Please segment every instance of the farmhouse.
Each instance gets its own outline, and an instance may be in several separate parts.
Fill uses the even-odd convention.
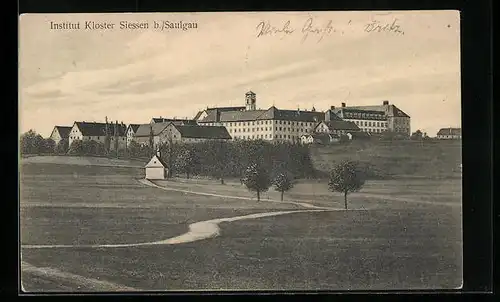
[[[439,130],[437,134],[437,139],[461,139],[462,137],[461,132],[461,128],[443,128]]]
[[[131,144],[130,143],[133,139],[135,134],[136,134],[138,129],[140,126],[140,124],[129,124],[126,131],[126,138],[127,146]]]
[[[71,126],[55,126],[50,136],[50,137],[56,144],[56,145],[63,139],[69,140],[69,134],[72,128]]]
[[[231,138],[226,128],[222,126],[204,126],[182,125],[177,125],[170,123],[162,134],[162,141],[170,140],[176,142],[183,142],[187,143],[200,142],[210,140],[216,140],[221,141],[230,140]]]
[[[155,155],[151,158],[151,159],[145,166],[145,178],[151,180],[165,179],[168,173],[168,167],[164,161],[163,162],[159,153]]]
[[[164,123],[159,123],[140,125],[134,137],[134,141],[140,144],[149,144],[150,137],[153,136],[153,142],[155,147],[162,143],[170,141],[177,142],[199,142],[209,140],[227,140],[232,139],[225,127],[191,125],[187,125],[170,122],[162,122]]]
[[[301,136],[301,143],[304,144],[322,144],[327,145],[325,144],[339,143],[340,141],[340,136],[336,134],[324,133],[314,133],[312,134],[308,134]]]
[[[372,133],[380,133],[386,131],[391,131],[401,133],[409,136],[411,130],[410,123],[411,121],[410,116],[397,107],[386,100],[382,102],[382,105],[360,106],[346,106],[346,103],[342,103],[340,108],[335,108],[333,105],[331,108],[338,116],[344,120],[353,122],[365,132]]]
[[[353,132],[360,131],[359,127],[353,122],[346,121],[340,120],[331,120],[329,121],[322,121],[316,125],[317,126],[313,129],[314,133],[322,133],[335,134],[339,135],[341,134],[345,134],[348,132]]]
[[[227,128],[229,134],[233,140],[251,140],[260,139],[272,141],[281,141],[300,142],[300,137],[305,134],[311,133],[315,125],[320,121],[324,119],[325,113],[313,111],[295,110],[282,110],[272,106],[268,109],[257,109],[256,104],[256,94],[250,91],[245,94],[245,106],[237,107],[223,107],[209,108],[199,112],[194,118],[199,125],[210,126],[223,126]]]
[[[71,145],[73,141],[77,140],[86,141],[94,141],[104,143],[106,135],[106,128],[110,139],[110,146],[113,147],[115,143],[115,131],[116,131],[118,142],[118,148],[122,149],[126,148],[126,132],[127,128],[123,123],[119,124],[88,122],[82,121],[84,122],[74,122],[69,134],[69,144]]]

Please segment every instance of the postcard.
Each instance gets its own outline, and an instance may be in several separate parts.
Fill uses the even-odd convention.
[[[459,11],[427,11],[201,12],[183,13],[25,14],[19,17],[19,88],[20,248],[21,290],[26,293],[221,291],[325,291],[459,289],[463,285],[460,30]]]

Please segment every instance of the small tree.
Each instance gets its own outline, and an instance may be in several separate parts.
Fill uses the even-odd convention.
[[[277,191],[281,192],[281,201],[283,201],[284,192],[289,190],[293,187],[293,183],[292,178],[288,173],[280,173],[275,177],[274,182],[275,187],[276,191]]]
[[[111,141],[110,134],[110,130],[107,116],[106,115],[105,119],[104,140],[104,147],[106,154],[110,151]],[[70,147],[71,149],[71,146]]]
[[[191,174],[191,172],[195,170],[195,166],[197,162],[196,156],[194,152],[189,149],[187,149],[182,152],[179,155],[176,159],[176,166],[178,170],[183,172],[186,173],[186,178],[189,179]]]
[[[424,136],[421,130],[418,130],[411,134],[411,135],[410,139],[413,140],[422,140]]]
[[[152,157],[155,153],[154,142],[154,136],[153,127],[151,123],[150,125],[149,142],[149,147],[151,151],[150,157],[151,155]]]
[[[118,159],[119,140],[118,131],[118,121],[116,121],[116,123],[114,125],[114,145],[115,155]]]
[[[360,168],[359,164],[357,162],[349,161],[344,161],[334,167],[330,173],[330,176],[328,185],[330,191],[344,193],[345,208],[347,211],[347,197],[348,193],[353,192],[359,191],[365,183],[365,179],[364,174]]]
[[[242,181],[247,187],[251,191],[255,191],[257,194],[257,200],[260,201],[260,193],[268,190],[271,185],[271,181],[268,172],[263,168],[259,164],[253,163],[244,171],[244,175]]]
[[[136,141],[132,141],[128,144],[128,148],[127,148],[129,156],[132,157],[138,157],[140,156],[141,148],[140,143],[139,145]]]
[[[56,148],[56,152],[59,154],[63,154],[67,153],[67,152],[69,148],[69,144],[68,139],[64,138],[57,143]]]
[[[43,152],[50,153],[54,153],[56,150],[56,144],[54,140],[50,138],[46,138],[48,139],[44,139],[43,146]]]
[[[38,134],[33,130],[29,130],[29,131],[21,135],[20,140],[20,148],[21,154],[37,154],[43,151],[45,143],[43,137],[39,134]]]
[[[83,141],[79,140],[74,140],[69,147],[68,153],[72,155],[83,155],[84,151],[84,146]]]

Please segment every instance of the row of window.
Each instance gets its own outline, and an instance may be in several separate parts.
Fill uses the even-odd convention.
[[[233,127],[234,126],[244,126],[263,125],[267,125],[278,124],[282,125],[301,126],[313,126],[315,122],[301,122],[289,121],[275,120],[274,123],[270,120],[262,120],[264,121],[260,121],[238,122],[230,122],[210,123],[206,123],[206,125],[211,126],[219,126],[217,125]]]
[[[70,136],[70,139],[74,140],[78,140],[82,139],[82,137],[76,136]],[[86,137],[87,140],[91,140],[92,139],[91,135],[90,137]],[[96,140],[100,140],[101,137],[99,136],[95,137],[98,139]],[[122,141],[126,140],[125,139],[125,137],[122,137]],[[114,137],[111,137],[111,140],[114,140]],[[104,141],[104,138],[103,139]]]
[[[377,127],[387,127],[388,125],[388,123],[386,122],[380,122],[362,121],[354,121],[355,124],[359,126]]]
[[[290,139],[294,140],[297,138],[298,140],[298,136],[292,135],[284,135],[278,134],[274,136],[271,134],[267,134],[261,135],[263,134],[257,135],[250,135],[246,136],[240,135],[234,136],[234,139],[241,139],[245,140],[246,139],[271,139],[275,138],[276,139]]]
[[[375,129],[368,128],[364,128],[360,130],[364,131],[362,132],[377,133],[381,133],[387,131],[384,129],[379,129],[373,128]]]
[[[384,118],[385,114],[383,113],[379,114],[369,113],[345,112],[344,115],[347,118]]]
[[[272,131],[272,127],[264,127],[264,128],[245,128],[229,129],[229,133],[250,132],[259,131],[259,130],[262,131]],[[309,132],[308,129],[303,129],[301,128],[297,129],[293,128],[275,127],[275,131],[287,131],[288,129],[288,132]]]

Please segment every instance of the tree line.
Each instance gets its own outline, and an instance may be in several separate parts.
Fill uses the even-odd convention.
[[[269,190],[270,186],[274,186],[275,190],[280,192],[282,202],[284,193],[294,187],[294,181],[289,173],[285,172],[280,172],[272,179],[268,170],[260,164],[256,163],[251,163],[243,173],[242,182],[250,191],[256,192],[258,201],[260,201],[260,194]],[[333,192],[339,192],[343,194],[344,198],[344,206],[347,211],[348,208],[348,202],[347,198],[348,194],[359,191],[363,186],[366,180],[366,175],[364,169],[355,161],[346,160],[338,164],[330,171],[328,185],[328,189]]]
[[[289,143],[272,143],[261,140],[254,141],[208,141],[191,144],[183,144],[168,142],[161,144],[158,150],[162,159],[168,166],[170,174],[185,174],[188,179],[193,175],[207,176],[219,179],[223,184],[225,178],[241,178],[245,170],[252,164],[267,168],[270,172],[270,177],[274,178],[277,174],[285,172],[296,178],[313,178],[317,176],[307,146]]]

